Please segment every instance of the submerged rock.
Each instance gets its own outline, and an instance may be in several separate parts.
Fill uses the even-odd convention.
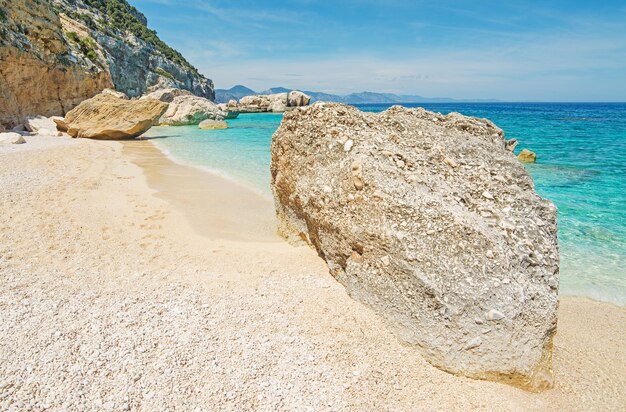
[[[227,123],[223,120],[205,120],[200,123],[198,127],[203,130],[213,130],[224,129],[228,128],[228,127]]]
[[[527,149],[523,149],[518,156],[518,159],[523,162],[528,163],[532,163],[536,162],[536,157],[537,157],[535,153]]]
[[[239,115],[240,113],[237,111],[232,111],[229,110],[225,111],[226,115],[225,115],[224,119],[236,119]]]
[[[531,177],[505,146],[504,133],[489,120],[472,118],[453,113],[445,116],[420,109],[393,107],[381,114],[364,113],[355,108],[338,104],[322,103],[288,112],[272,140],[271,177],[280,233],[292,241],[304,240],[313,246],[327,263],[333,276],[345,286],[350,295],[381,314],[402,340],[419,348],[432,364],[450,372],[476,378],[501,381],[536,391],[551,385],[552,338],[556,330],[557,290],[549,283],[558,280],[559,262],[556,232],[556,209],[552,203],[536,195]]]
[[[227,113],[220,110],[214,102],[204,98],[191,95],[180,95],[173,98],[166,111],[160,119],[158,124],[174,126],[187,125],[197,125],[204,120],[210,119],[213,120],[223,120]]]
[[[109,93],[103,93],[83,102],[66,115],[64,120],[69,136],[112,140],[136,137],[148,130],[157,121],[167,108],[167,104],[153,99],[126,100]]]

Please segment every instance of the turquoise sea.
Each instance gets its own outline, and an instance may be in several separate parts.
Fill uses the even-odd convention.
[[[504,130],[508,138],[516,138],[520,142],[517,151],[527,147],[538,154],[538,163],[528,166],[539,193],[556,204],[559,211],[559,232],[561,256],[561,294],[585,296],[622,305],[626,304],[626,104],[514,103],[464,104],[434,104],[404,105],[411,107],[419,106],[444,114],[454,111],[473,116],[489,118]],[[204,168],[249,186],[270,198],[269,180],[270,141],[282,118],[280,114],[248,114],[229,121],[229,130],[203,131],[196,127],[154,128],[148,134],[153,137],[167,137],[154,139],[155,144],[176,161]],[[382,111],[391,105],[360,105],[362,111]]]

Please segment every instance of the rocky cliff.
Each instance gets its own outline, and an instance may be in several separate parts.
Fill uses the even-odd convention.
[[[124,0],[0,0],[0,126],[10,127],[30,115],[63,115],[83,100],[93,96],[105,88],[112,87],[133,97],[161,88],[174,87],[188,90],[195,94],[212,100],[214,96],[213,82],[202,75],[178,52],[159,39],[155,32],[147,28],[147,19]]]
[[[23,120],[26,116],[40,114],[48,115],[63,114],[87,98],[112,85],[111,75],[102,69],[81,54],[74,52],[68,40],[64,35],[60,19],[47,2],[27,0],[0,0],[0,128],[9,128]]]

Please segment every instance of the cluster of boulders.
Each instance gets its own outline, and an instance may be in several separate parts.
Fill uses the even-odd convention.
[[[186,90],[169,88],[171,89],[162,89],[145,95],[141,97],[142,100],[149,99],[155,99],[167,103],[168,107],[164,114],[158,120],[158,125],[172,126],[193,125],[197,125],[206,120],[222,121],[226,119],[236,118],[239,113],[221,109],[213,102],[202,97],[195,96]]]
[[[48,136],[62,131],[73,137],[85,137],[97,139],[120,139],[138,137],[154,125],[171,126],[197,125],[204,130],[224,129],[228,127],[225,119],[236,118],[240,112],[259,112],[264,111],[283,112],[289,109],[309,104],[310,98],[299,91],[266,96],[251,96],[243,98],[239,103],[218,106],[210,100],[197,96],[186,90],[171,88],[154,91],[135,99],[130,99],[123,93],[109,89],[104,90],[93,98],[83,101],[75,108],[66,114],[65,118],[48,118],[42,117],[37,120],[27,122],[26,128],[30,131],[28,122],[37,123],[34,127],[49,130]]]
[[[120,139],[138,137],[154,125],[172,126],[197,125],[203,129],[220,129],[227,128],[227,124],[223,119],[236,117],[237,113],[230,113],[221,109],[213,102],[205,98],[196,96],[186,90],[169,88],[155,91],[135,99],[130,99],[123,93],[107,88],[94,97],[83,101],[63,117],[41,117],[28,118],[23,126],[19,127],[14,131],[38,132],[43,135],[60,135],[64,132],[73,137],[83,137],[97,139]]]
[[[97,139],[120,139],[136,137],[144,133],[153,125],[170,126],[197,125],[203,130],[222,129],[229,127],[224,120],[236,118],[240,112],[268,111],[282,112],[290,108],[309,104],[309,97],[299,92],[286,93],[264,97],[258,101],[251,97],[242,99],[242,104],[217,106],[213,101],[194,95],[185,89],[167,88],[148,93],[138,98],[130,99],[123,93],[110,89],[106,89],[96,96],[83,101],[63,118],[57,117],[48,118],[44,117],[28,118],[23,126],[19,127],[15,132],[25,131],[36,132],[41,129],[41,134],[50,135],[60,135],[63,131],[73,137],[85,137]]]
[[[292,91],[288,93],[281,93],[265,95],[255,95],[242,97],[239,101],[231,100],[227,103],[218,105],[223,110],[235,111],[242,113],[262,113],[267,112],[278,113],[282,113],[297,107],[307,106],[310,103],[311,97],[299,91]]]
[[[552,344],[557,319],[559,264],[555,205],[536,194],[532,179],[511,151],[502,130],[486,119],[477,119],[454,113],[444,115],[420,109],[393,107],[381,113],[364,113],[353,107],[339,104],[319,103],[287,113],[272,140],[271,180],[280,233],[293,242],[308,242],[327,263],[333,276],[345,286],[350,295],[381,314],[402,340],[419,348],[431,363],[450,372],[483,379],[498,380],[536,391],[552,384],[551,366]]]
[[[65,134],[58,130],[56,122],[63,119],[60,117],[54,116],[49,118],[42,116],[35,116],[31,117],[27,117],[23,123],[15,127],[9,132],[0,132],[0,144],[22,144],[26,143],[25,137],[38,135],[39,136],[52,136],[57,137]]]

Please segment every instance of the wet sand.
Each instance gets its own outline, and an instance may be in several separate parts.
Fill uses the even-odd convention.
[[[149,185],[157,191],[157,196],[166,199],[176,207],[182,210],[189,219],[194,230],[200,234],[215,239],[227,239],[244,241],[271,242],[281,242],[275,231],[276,224],[273,203],[260,195],[240,185],[219,176],[208,173],[193,167],[178,164],[165,157],[150,141],[123,141],[124,154],[130,157],[134,163],[142,168]]]

